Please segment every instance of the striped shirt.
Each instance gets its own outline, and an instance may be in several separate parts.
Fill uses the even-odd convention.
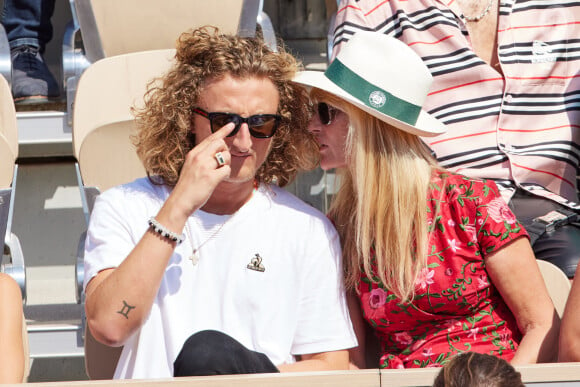
[[[502,196],[508,202],[517,186],[579,210],[576,179],[580,155],[580,0],[500,0],[498,27],[498,55],[503,75],[474,54],[464,18],[455,0],[341,0],[336,16],[333,57],[337,54],[342,46],[357,30],[371,30],[394,36],[407,44],[420,55],[435,79],[423,108],[449,126],[446,134],[424,139],[435,152],[441,165],[451,170],[471,177],[494,179],[502,191]]]

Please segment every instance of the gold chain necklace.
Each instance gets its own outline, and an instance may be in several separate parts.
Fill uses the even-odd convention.
[[[235,212],[224,222],[205,240],[196,248],[193,244],[193,238],[191,228],[189,225],[189,218],[186,223],[185,228],[187,233],[187,237],[189,238],[192,249],[192,253],[189,258],[194,266],[197,264],[200,258],[199,252],[202,247],[211,240],[218,236],[218,235],[225,225],[229,222],[236,216],[240,209]],[[246,200],[246,204],[250,200],[253,195],[254,191],[257,191],[259,184],[255,179],[253,182],[253,190],[251,196]],[[196,219],[194,216],[194,220]]]
[[[234,218],[237,212],[232,215],[224,222],[207,238],[200,244],[196,248],[193,244],[193,237],[191,229],[189,225],[189,218],[186,223],[185,228],[192,248],[192,252],[189,259],[194,267],[197,264],[200,258],[200,249],[207,243],[211,240],[218,236],[220,232],[227,223]]]
[[[463,12],[463,15],[466,21],[471,22],[476,22],[480,20],[488,14],[490,10],[493,3],[493,0],[488,0],[488,3],[485,9],[478,15],[470,17],[466,15]]]

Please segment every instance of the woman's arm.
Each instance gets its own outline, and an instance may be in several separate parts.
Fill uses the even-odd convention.
[[[560,320],[548,293],[529,242],[526,238],[520,237],[491,254],[485,259],[486,267],[492,282],[498,290],[515,317],[519,328],[523,336],[518,349],[511,363],[516,364],[522,364],[551,362],[556,360]]]
[[[23,321],[22,296],[18,284],[10,277],[4,274],[0,273],[0,357],[1,361],[0,372],[0,384],[7,383],[21,383],[23,380],[25,363],[22,332]]]
[[[354,331],[358,342],[358,346],[353,348],[349,349],[349,353],[351,368],[357,369],[362,369],[366,368],[366,343],[367,325],[362,316],[362,311],[358,297],[354,291],[349,291],[347,294],[347,303],[351,320],[352,322]]]
[[[561,362],[580,362],[580,264],[577,268],[575,275],[576,280],[574,280],[568,298],[562,320],[560,335],[558,361]]]

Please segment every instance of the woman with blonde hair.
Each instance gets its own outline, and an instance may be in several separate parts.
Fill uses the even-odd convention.
[[[364,368],[364,327],[369,326],[378,337],[381,353],[379,367],[390,368],[442,366],[456,353],[468,351],[494,354],[515,364],[551,361],[555,355],[559,321],[535,261],[526,233],[502,199],[494,182],[473,179],[441,169],[421,138],[433,137],[445,131],[445,126],[422,109],[432,78],[422,60],[404,43],[380,33],[360,32],[353,36],[325,72],[301,72],[294,81],[310,88],[316,112],[309,126],[320,144],[321,165],[323,169],[340,168],[340,188],[331,206],[330,215],[342,239],[346,282],[358,307],[350,307],[360,345],[350,353],[354,364]]]

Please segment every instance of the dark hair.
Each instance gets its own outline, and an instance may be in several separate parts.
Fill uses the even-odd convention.
[[[433,387],[524,387],[520,373],[515,370],[513,366],[503,359],[492,355],[473,352],[460,353],[454,357],[441,369],[434,382]]]

